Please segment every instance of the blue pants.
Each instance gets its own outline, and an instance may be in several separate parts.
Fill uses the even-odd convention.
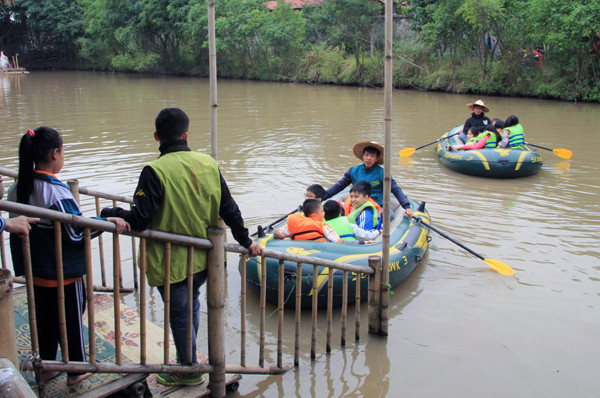
[[[170,285],[170,315],[169,320],[177,354],[177,363],[189,365],[197,363],[196,348],[196,341],[199,324],[199,314],[200,304],[199,300],[200,288],[206,281],[207,274],[206,270],[193,275],[192,302],[192,329],[193,334],[192,343],[192,362],[186,361],[187,349],[187,327],[188,323],[187,314],[187,302],[188,298],[187,283],[187,279]],[[158,289],[164,302],[164,286],[159,286]]]

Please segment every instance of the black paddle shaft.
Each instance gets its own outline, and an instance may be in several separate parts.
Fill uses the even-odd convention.
[[[433,144],[440,141],[451,137],[456,135],[460,134],[460,132],[456,132],[456,133],[449,135],[445,137],[440,138],[434,141],[416,148],[415,147],[415,151]]]
[[[477,253],[451,237],[442,231],[428,223],[422,223],[422,224],[436,232],[443,237],[458,245],[459,246],[469,252],[482,260],[486,259],[481,255]],[[421,219],[417,217],[412,217],[415,219],[421,223]]]

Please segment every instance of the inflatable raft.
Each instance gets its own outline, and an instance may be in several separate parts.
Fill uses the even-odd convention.
[[[458,151],[448,151],[446,146],[463,144],[457,135],[451,136],[453,134],[462,130],[462,126],[458,126],[442,136],[442,138],[452,136],[438,142],[436,149],[438,159],[445,166],[452,170],[465,174],[477,176],[496,178],[515,178],[528,176],[536,174],[542,166],[543,162],[542,156],[537,152],[526,147],[523,149],[507,149],[499,148]]]
[[[254,239],[265,249],[298,255],[304,255],[356,265],[368,266],[368,256],[381,255],[382,251],[381,235],[375,243],[358,245],[339,243],[273,239],[274,230],[285,225],[287,220],[283,220],[266,230],[264,236]],[[390,238],[389,278],[391,287],[396,286],[411,274],[427,251],[430,238],[428,229],[420,222],[397,216],[390,224],[391,233]],[[297,278],[302,277],[301,298],[301,308],[306,309],[312,308],[313,286],[313,266],[309,264],[302,264],[302,275],[298,275],[296,262],[285,261],[284,266],[284,293],[285,307],[295,308]],[[266,301],[278,305],[278,281],[279,259],[266,258]],[[261,287],[261,257],[248,259],[246,274],[249,289],[259,296]],[[318,308],[325,308],[327,303],[328,279],[329,267],[318,266]],[[334,274],[333,291],[333,307],[342,306],[343,270],[336,270]],[[353,303],[356,299],[356,274],[348,272],[348,302]],[[429,223],[429,216],[424,203],[420,204],[410,201],[415,214],[423,218],[425,223]],[[361,300],[366,300],[368,289],[368,277],[363,274],[360,284],[360,292]],[[344,199],[338,196],[333,199]]]

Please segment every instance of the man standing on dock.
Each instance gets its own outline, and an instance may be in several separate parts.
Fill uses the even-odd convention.
[[[156,116],[154,137],[160,144],[160,156],[142,170],[134,196],[134,205],[131,211],[118,208],[104,208],[101,213],[102,217],[113,216],[122,217],[136,230],[150,229],[202,238],[207,238],[207,228],[217,226],[219,215],[230,228],[236,241],[249,250],[250,256],[262,255],[263,249],[250,239],[238,206],[233,198],[215,160],[207,155],[193,151],[187,146],[189,118],[180,108],[165,108]],[[177,352],[177,362],[186,365],[197,364],[196,353],[196,341],[199,324],[199,290],[206,280],[207,252],[199,250],[194,252],[193,279],[193,320],[192,358],[186,358],[187,348],[187,265],[188,251],[186,247],[173,245],[171,249],[170,293],[170,323]],[[157,287],[164,301],[164,243],[148,240],[146,245],[147,267],[146,273],[149,285]],[[202,383],[205,377],[200,373],[187,374],[157,374],[157,382],[167,385],[193,385]]]

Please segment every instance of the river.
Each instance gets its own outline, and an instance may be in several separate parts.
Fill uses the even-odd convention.
[[[393,93],[392,138],[392,174],[409,198],[427,202],[433,224],[487,258],[501,260],[516,270],[515,277],[504,277],[453,243],[434,233],[428,254],[410,278],[396,288],[390,299],[389,338],[366,337],[366,319],[361,341],[340,349],[338,337],[329,356],[325,354],[324,340],[319,340],[317,360],[311,364],[309,351],[304,350],[299,366],[282,376],[244,376],[237,396],[300,396],[531,397],[596,397],[599,389],[600,349],[600,252],[598,248],[600,221],[600,164],[595,149],[600,145],[600,105],[484,96],[492,117],[518,116],[525,129],[527,141],[550,148],[569,148],[575,153],[569,162],[548,151],[540,150],[545,162],[538,175],[515,180],[496,180],[461,175],[444,168],[436,159],[432,146],[419,150],[408,159],[400,159],[397,151],[431,142],[469,116],[466,105],[479,97],[400,90]],[[361,140],[383,141],[383,93],[381,89],[221,80],[218,86],[218,158],[220,167],[251,231],[292,210],[302,201],[305,187],[315,182],[329,187],[357,162],[350,149]],[[42,125],[54,126],[64,135],[66,160],[60,179],[78,178],[81,186],[131,197],[142,166],[156,157],[157,145],[153,138],[155,114],[165,106],[178,106],[190,115],[190,147],[209,154],[209,88],[207,79],[184,77],[155,77],[85,72],[35,72],[25,76],[0,76],[1,165],[16,170],[18,141],[27,130]],[[238,363],[240,277],[236,267],[237,256],[229,255],[227,324],[230,363]],[[250,350],[258,344],[257,310],[248,311]],[[292,366],[293,345],[290,340],[283,360]],[[93,215],[91,200],[82,204],[85,215]],[[310,332],[303,334],[303,346],[310,344]],[[155,296],[156,314],[160,314],[161,299]],[[132,285],[131,274],[125,276],[125,285]],[[269,351],[267,361],[274,360],[274,353]]]

